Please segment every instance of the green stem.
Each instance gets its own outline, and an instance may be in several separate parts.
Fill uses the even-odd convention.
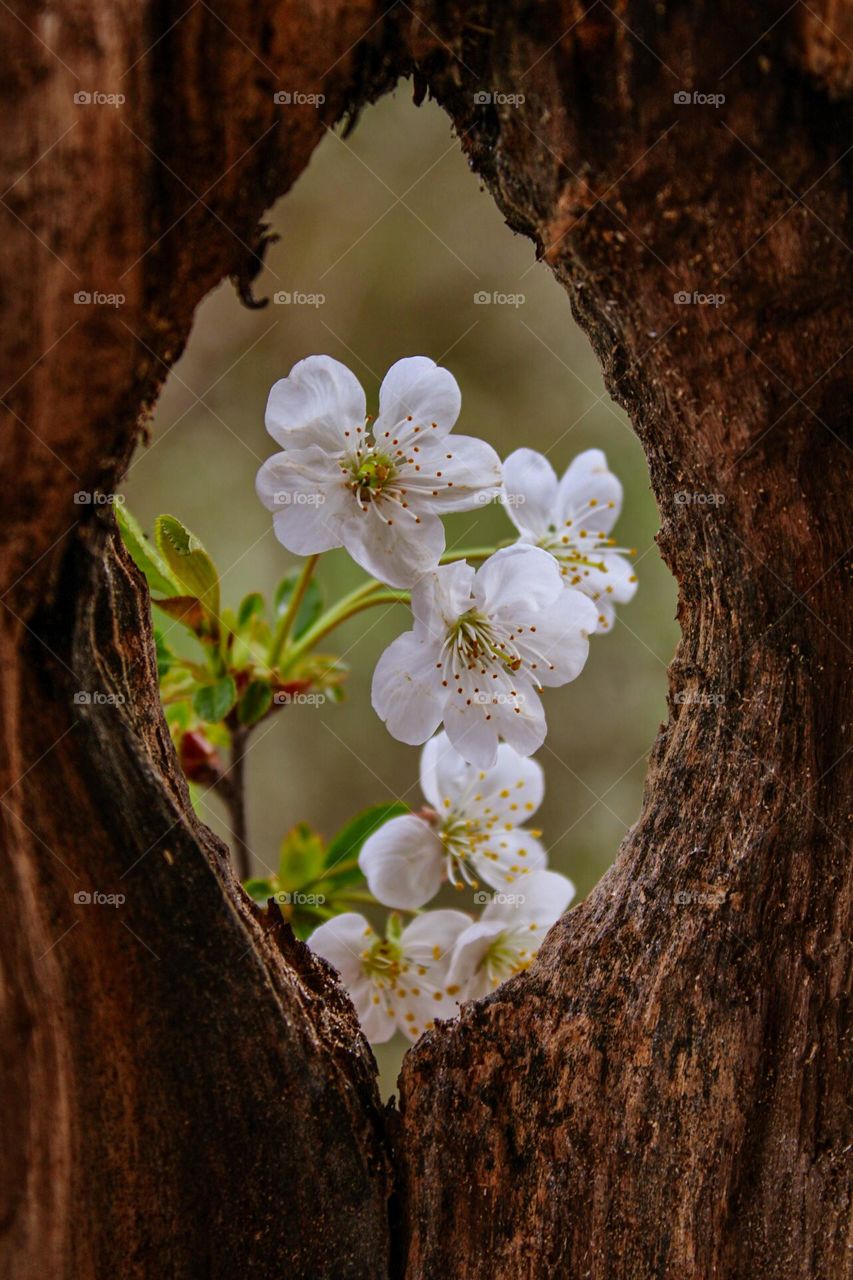
[[[288,671],[296,660],[337,627],[360,612],[378,605],[397,603],[408,603],[410,599],[409,593],[401,591],[385,591],[375,594],[368,594],[365,588],[360,599],[352,600],[348,597],[325,615],[288,650],[287,659],[279,673],[283,675]],[[375,592],[375,587],[371,585],[371,592]]]
[[[448,564],[463,560],[485,560],[497,550],[507,546],[514,545],[515,539],[504,539],[494,546],[456,549],[445,552],[440,559],[439,564]]]
[[[270,667],[276,667],[281,655],[319,558],[319,554],[315,554],[306,560],[299,575],[290,601],[277,626],[269,656],[269,663]]]

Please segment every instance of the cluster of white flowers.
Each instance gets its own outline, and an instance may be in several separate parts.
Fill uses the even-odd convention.
[[[286,549],[304,556],[343,546],[380,583],[410,592],[413,626],[392,642],[375,667],[372,705],[395,739],[422,745],[421,786],[427,805],[421,811],[391,819],[365,842],[358,860],[374,898],[394,910],[381,937],[361,914],[346,911],[318,927],[309,944],[337,968],[355,1003],[366,1034],[374,1042],[386,1041],[398,1027],[414,1039],[461,1000],[485,994],[530,964],[544,935],[575,895],[571,880],[545,868],[548,859],[537,832],[523,826],[543,801],[543,770],[529,757],[543,744],[547,729],[540,692],[576,679],[587,662],[590,635],[612,629],[616,605],[631,600],[637,585],[627,554],[609,535],[621,509],[622,488],[599,450],[586,451],[558,478],[544,455],[519,448],[502,465],[491,445],[452,433],[462,399],[453,375],[423,356],[394,364],[381,385],[377,418],[367,417],[364,391],[349,369],[327,356],[304,359],[270,392],[266,427],[283,449],[259,470],[257,494],[273,513],[275,534]],[[490,553],[476,569],[464,560],[440,564],[446,548],[441,514],[472,509],[494,498],[501,499],[520,536],[515,543]],[[459,910],[419,911],[447,883],[471,889],[486,905],[478,920]],[[405,927],[399,912],[413,913]]]

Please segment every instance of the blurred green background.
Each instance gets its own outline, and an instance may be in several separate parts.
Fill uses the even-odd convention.
[[[369,412],[375,412],[379,382],[392,361],[424,353],[450,368],[463,390],[459,432],[484,437],[504,456],[520,444],[547,452],[559,474],[580,450],[600,446],[625,487],[624,511],[615,531],[621,545],[637,547],[639,590],[610,635],[594,639],[587,668],[574,684],[545,694],[550,736],[538,756],[547,773],[546,802],[537,818],[554,867],[572,877],[581,900],[610,864],[627,829],[638,817],[646,758],[665,710],[665,668],[676,644],[675,586],[652,541],[658,524],[643,454],[624,413],[607,398],[593,352],[572,318],[567,297],[544,265],[535,263],[533,244],[508,230],[493,202],[469,170],[444,114],[433,103],[416,108],[405,87],[368,110],[349,139],[330,133],[295,188],[270,216],[281,241],[271,248],[255,294],[272,298],[265,310],[247,311],[226,283],[200,306],[188,348],[167,382],[152,423],[151,444],[136,455],[125,486],[129,506],[149,531],[158,512],[174,513],[202,539],[223,573],[223,600],[234,606],[249,589],[271,592],[294,560],[273,538],[270,516],[254,497],[254,473],[276,446],[263,430],[268,387],[307,354],[327,353],[349,365],[366,387]],[[393,741],[370,708],[369,679],[382,649],[410,622],[405,608],[365,613],[337,632],[339,650],[353,669],[342,705],[290,706],[257,729],[248,762],[250,839],[258,876],[274,871],[281,836],[296,820],[306,820],[329,836],[361,807],[397,796],[418,805],[418,750]],[[480,545],[511,534],[511,526],[498,506],[447,520],[448,545]],[[323,556],[318,577],[330,600],[362,577],[342,550]],[[378,1053],[390,1089],[402,1051],[402,1038]],[[208,799],[201,813],[213,828],[227,835],[216,799]],[[515,296],[514,303],[474,301],[479,292]],[[321,305],[293,300],[294,294],[323,296]],[[291,294],[290,303],[273,303],[275,293]]]

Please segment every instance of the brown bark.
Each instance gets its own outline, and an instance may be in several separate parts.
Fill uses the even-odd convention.
[[[849,1032],[851,874],[845,850],[849,705],[850,261],[848,214],[849,10],[836,3],[615,5],[285,4],[109,7],[78,0],[60,18],[43,7],[8,16],[6,235],[1,248],[11,335],[2,452],[9,484],[3,509],[3,826],[3,1072],[9,1119],[0,1167],[3,1273],[27,1276],[377,1275],[427,1276],[832,1277],[847,1275],[850,1184],[846,1051]],[[536,968],[421,1041],[403,1067],[400,1117],[384,1132],[369,1053],[328,971],[276,927],[269,933],[240,893],[216,840],[193,818],[159,712],[144,589],[116,546],[107,515],[72,503],[74,490],[112,489],[131,451],[138,420],[186,340],[196,302],[225,274],[247,283],[257,267],[262,209],[299,174],[326,126],[409,70],[444,104],[511,225],[531,236],[558,274],[646,448],[662,518],[661,548],[679,582],[682,641],[671,671],[672,711],[657,743],[642,816],[601,885],[552,934]],[[277,112],[271,96],[279,86],[326,94],[323,110]],[[122,113],[74,108],[73,90],[119,91],[129,96]],[[126,293],[119,311],[74,306],[77,288]],[[125,892],[121,913],[72,901],[75,891]],[[724,108],[672,102],[680,88],[726,93]],[[727,295],[723,306],[674,303],[680,289]],[[42,166],[40,156],[63,132],[64,166]],[[480,92],[524,93],[523,105],[474,101]],[[125,700],[74,705],[79,689]],[[712,507],[676,495],[722,495]]]

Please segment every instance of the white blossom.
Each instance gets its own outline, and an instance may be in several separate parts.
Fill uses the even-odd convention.
[[[448,988],[460,988],[459,1000],[476,998],[490,993],[508,978],[528,968],[534,959],[549,928],[564,913],[575,894],[575,887],[568,878],[550,870],[537,870],[517,885],[514,892],[497,893],[485,908],[479,921],[472,924],[457,937],[447,979]]]
[[[555,557],[567,585],[585,593],[597,606],[597,631],[610,631],[615,621],[615,604],[627,603],[636,592],[637,580],[631,563],[609,535],[621,511],[622,487],[616,476],[608,469],[605,453],[593,448],[575,457],[560,481],[544,455],[522,447],[511,454],[504,463],[504,501],[509,515],[521,534],[521,543],[541,547]]]
[[[457,1011],[455,1000],[461,990],[447,979],[455,941],[472,922],[469,916],[454,910],[436,910],[418,915],[403,929],[398,916],[391,915],[385,939],[380,937],[362,914],[350,912],[339,915],[319,926],[309,938],[309,946],[336,968],[355,1005],[364,1034],[373,1043],[385,1043],[398,1027],[412,1040],[433,1026],[435,1017],[452,1017]]]
[[[395,738],[415,746],[425,742],[443,720],[449,739],[463,759],[486,770],[496,761],[499,737],[503,737],[520,755],[530,755],[543,743],[547,725],[537,689],[566,684],[580,673],[588,655],[588,636],[596,628],[596,608],[581,592],[565,588],[555,559],[541,549],[520,545],[495,552],[477,571],[464,562],[438,567],[419,581],[412,591],[414,629],[398,637],[381,656],[373,676],[372,706]]]
[[[420,770],[421,788],[430,808],[418,813],[391,818],[365,841],[358,860],[373,895],[382,903],[396,908],[417,909],[432,898],[446,879],[461,890],[466,883],[476,890],[481,882],[502,890],[545,865],[547,859],[536,832],[522,827],[540,806],[544,790],[543,771],[537,762],[521,756],[507,743],[499,745],[495,764],[484,771],[468,763],[453,749],[445,732],[429,740],[422,752]]]
[[[390,368],[380,388],[379,413],[375,421],[367,420],[365,394],[358,380],[344,365],[327,356],[312,356],[296,364],[288,377],[272,386],[266,413],[266,428],[284,450],[265,461],[257,476],[257,492],[264,505],[274,513],[274,530],[279,541],[294,554],[309,555],[343,546],[368,573],[395,587],[408,587],[438,562],[446,544],[440,514],[471,509],[500,493],[501,464],[492,447],[477,438],[450,435],[462,404],[458,385],[450,373],[422,355],[401,360]]]

